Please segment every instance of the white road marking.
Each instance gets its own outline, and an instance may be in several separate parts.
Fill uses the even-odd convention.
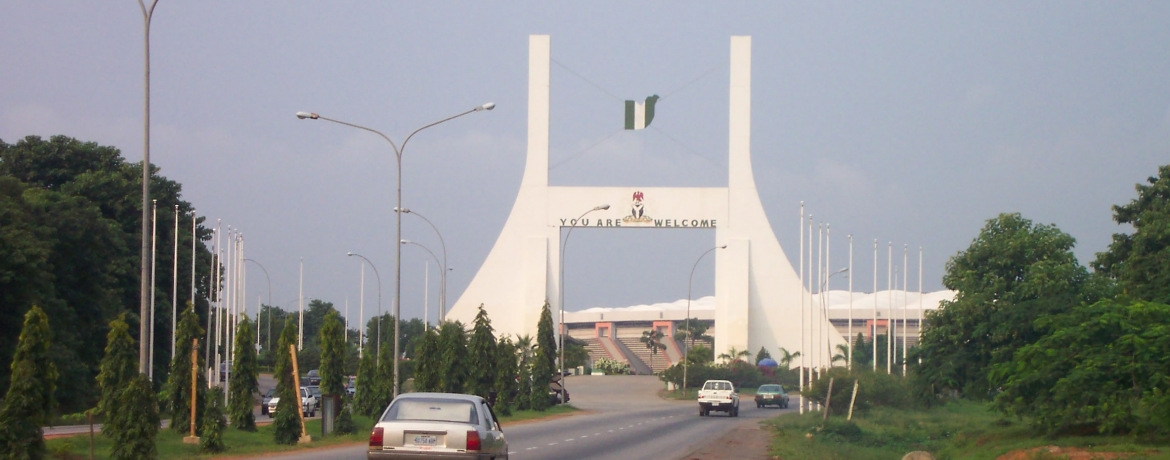
[[[594,433],[594,436],[598,436],[601,434],[599,433]]]
[[[568,442],[573,441],[576,439],[574,438],[568,438],[570,439],[566,439],[565,442]]]
[[[607,431],[609,432],[610,433],[614,432],[615,431],[611,429]]]
[[[559,443],[555,443],[555,442],[553,443],[549,443],[548,446],[554,446],[558,444]]]
[[[525,450],[528,451],[538,449],[538,447],[530,447]]]

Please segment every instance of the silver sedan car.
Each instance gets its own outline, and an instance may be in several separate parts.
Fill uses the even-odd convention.
[[[399,396],[393,400],[371,432],[367,458],[371,460],[435,458],[466,459],[508,459],[508,444],[495,415],[485,400],[479,396],[443,393],[407,393]]]

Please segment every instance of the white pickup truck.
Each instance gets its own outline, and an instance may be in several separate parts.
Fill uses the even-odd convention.
[[[739,396],[731,382],[724,380],[709,380],[704,383],[698,394],[698,401],[700,408],[700,416],[705,416],[709,415],[711,411],[718,411],[727,413],[731,417],[738,417],[740,403]]]

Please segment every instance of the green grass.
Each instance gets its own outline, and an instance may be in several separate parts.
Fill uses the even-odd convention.
[[[1170,460],[1170,442],[1147,444],[1130,437],[1114,436],[1090,436],[1050,439],[1036,433],[1020,421],[1004,418],[988,410],[985,404],[970,402],[957,402],[921,411],[877,408],[865,414],[855,414],[853,424],[835,416],[824,422],[821,413],[785,414],[767,422],[774,430],[770,454],[788,460],[811,459],[880,459],[899,458],[910,451],[921,450],[930,452],[938,459],[991,460],[1012,450],[1052,445],[1067,447],[1080,447],[1103,452],[1135,452],[1134,458]]]
[[[274,441],[274,427],[270,424],[258,427],[257,432],[246,432],[227,427],[224,432],[224,441],[228,448],[226,452],[215,454],[200,454],[198,445],[182,444],[183,435],[168,429],[160,431],[156,441],[160,459],[199,459],[227,455],[233,456],[292,451],[310,448],[367,443],[374,419],[355,415],[354,419],[358,431],[350,435],[321,437],[321,419],[306,421],[306,431],[312,438],[312,442],[305,445],[277,445]],[[88,434],[47,440],[47,445],[52,458],[69,459],[88,459],[89,447]],[[528,410],[515,412],[510,416],[500,418],[502,424],[532,420],[576,412],[577,408],[570,405],[559,405],[542,412]],[[107,459],[112,445],[110,440],[99,433],[94,438],[95,459]]]

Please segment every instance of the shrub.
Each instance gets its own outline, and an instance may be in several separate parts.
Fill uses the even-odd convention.
[[[854,382],[858,381],[858,392],[854,412],[863,412],[875,407],[894,407],[905,408],[914,404],[911,395],[911,382],[905,378],[880,372],[856,370],[851,374],[846,368],[836,367],[824,372],[818,379],[813,381],[810,386],[804,393],[810,400],[821,404],[825,404],[830,378],[834,379],[830,410],[832,414],[842,415],[848,412]]]
[[[594,367],[609,375],[621,375],[628,374],[630,368],[628,363],[614,360],[607,358],[601,358],[594,363]]]

